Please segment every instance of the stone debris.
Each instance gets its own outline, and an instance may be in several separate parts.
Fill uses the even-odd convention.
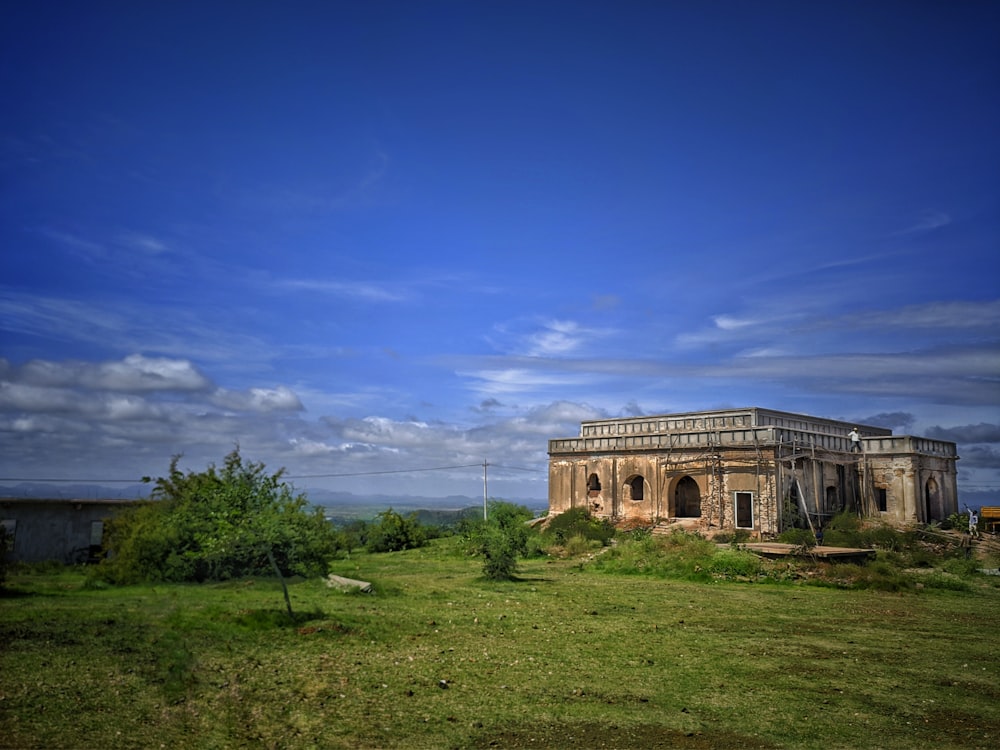
[[[369,582],[357,580],[330,574],[327,578],[327,586],[333,588],[337,588],[341,590],[348,590],[352,588],[357,588],[363,593],[373,593],[372,584]]]

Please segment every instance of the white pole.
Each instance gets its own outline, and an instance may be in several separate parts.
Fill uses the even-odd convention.
[[[483,492],[484,502],[483,500],[484,508],[484,521],[488,520],[487,519],[487,499],[488,495],[487,480],[487,469],[488,463],[486,459],[484,459],[483,466],[483,485],[484,489]]]

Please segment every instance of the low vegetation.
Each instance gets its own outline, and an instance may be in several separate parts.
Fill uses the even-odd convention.
[[[297,495],[281,480],[282,471],[270,475],[261,463],[245,462],[237,449],[226,456],[222,468],[212,465],[202,472],[183,472],[178,469],[179,456],[172,459],[168,476],[156,479],[151,501],[125,512],[108,523],[107,544],[113,552],[95,570],[96,577],[111,583],[219,581],[251,575],[318,575],[338,549],[334,532],[319,508],[311,509],[304,495]]]
[[[506,502],[494,501],[489,504],[487,519],[470,521],[462,525],[464,539],[468,553],[483,558],[482,572],[487,579],[495,581],[509,581],[514,579],[518,570],[518,559],[526,555],[528,551],[529,530],[525,523],[533,518],[531,511],[525,507]]]
[[[966,559],[954,537],[928,529],[915,536],[884,537],[876,562],[861,566],[762,560],[733,539],[722,545],[687,532],[658,537],[642,530],[605,537],[601,525],[583,515],[544,530],[530,529],[516,506],[491,508],[497,528],[507,512],[526,541],[513,557],[516,574],[495,581],[471,527],[398,552],[337,551],[325,572],[373,583],[373,594],[330,588],[322,576],[293,576],[286,582],[297,616],[291,620],[275,602],[282,581],[262,574],[200,583],[147,582],[112,586],[79,568],[13,566],[0,603],[0,746],[16,748],[146,747],[427,748],[780,748],[881,747],[985,748],[1000,745],[1000,653],[989,641],[1000,617],[1000,578],[979,573],[998,559]]]

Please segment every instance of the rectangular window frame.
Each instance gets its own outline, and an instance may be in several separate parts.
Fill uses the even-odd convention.
[[[733,491],[733,510],[734,526],[738,529],[753,529],[755,524],[755,499],[753,491]],[[740,495],[745,495],[749,497],[750,525],[740,525],[741,518],[739,510]]]

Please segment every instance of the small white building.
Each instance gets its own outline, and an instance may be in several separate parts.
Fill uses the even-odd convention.
[[[594,515],[617,522],[632,521],[653,523],[670,519],[697,519],[704,529],[747,529],[757,536],[775,535],[786,528],[816,526],[845,509],[896,523],[923,523],[942,519],[958,511],[956,443],[909,436],[895,436],[888,429],[754,407],[584,422],[578,437],[549,440],[549,512],[553,514],[584,506]],[[856,429],[860,437],[859,445],[850,434]]]

